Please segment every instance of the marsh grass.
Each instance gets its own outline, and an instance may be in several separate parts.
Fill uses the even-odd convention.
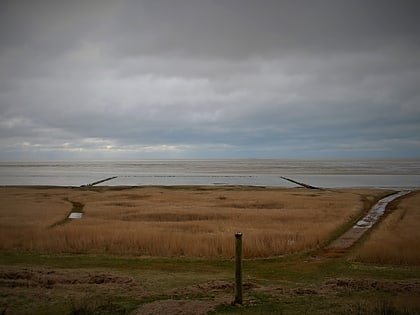
[[[385,191],[371,190],[338,190],[310,192],[304,189],[277,189],[241,187],[214,188],[210,187],[146,187],[126,189],[47,189],[22,189],[2,188],[2,198],[0,244],[0,249],[16,249],[57,253],[104,253],[122,255],[220,257],[233,258],[233,234],[240,230],[244,235],[243,252],[245,257],[265,257],[292,253],[317,247],[341,226],[364,211],[364,199],[368,194],[378,199]],[[84,218],[45,228],[65,217],[69,210],[69,200],[72,207],[84,210]],[[34,219],[35,211],[41,215]]]
[[[418,206],[420,203],[420,192],[418,191],[404,197],[399,201],[391,203],[389,208],[393,210],[372,233],[365,243],[358,249],[354,255],[355,260],[369,263],[407,265],[420,265],[420,259],[419,243],[420,235],[420,210]]]

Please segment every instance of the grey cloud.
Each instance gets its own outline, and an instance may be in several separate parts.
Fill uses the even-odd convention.
[[[388,46],[391,38],[394,45],[405,45],[409,43],[416,47],[419,33],[417,19],[420,7],[416,1],[335,1],[238,1],[144,1],[137,4],[137,10],[122,10],[121,15],[116,27],[129,32],[126,37],[122,31],[122,36],[116,39],[114,47],[116,51],[136,54],[175,53],[190,55],[213,56],[234,59],[260,55],[277,55],[283,52],[305,51],[310,53],[338,51],[357,51]]]
[[[153,154],[245,156],[366,155],[419,155],[420,93],[418,89],[420,74],[419,6],[416,1],[180,1],[18,1],[2,1],[0,13],[0,145],[4,152],[28,152],[58,156],[64,151],[78,157],[95,155],[114,156]]]

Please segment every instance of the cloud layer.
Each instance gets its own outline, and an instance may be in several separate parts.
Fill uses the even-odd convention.
[[[0,3],[0,159],[188,157],[347,157],[357,156],[420,157],[420,26],[420,6],[417,1],[217,1],[163,1],[33,1],[11,0]]]

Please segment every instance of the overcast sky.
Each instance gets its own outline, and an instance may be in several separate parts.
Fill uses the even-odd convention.
[[[0,159],[5,160],[205,157],[420,157],[420,0],[332,0],[328,1],[236,0],[183,0],[117,1],[1,0],[0,5]]]

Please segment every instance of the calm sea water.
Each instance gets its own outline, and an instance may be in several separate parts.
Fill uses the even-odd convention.
[[[226,185],[230,184],[243,185],[278,186],[291,187],[296,185],[279,178],[283,176],[312,185],[322,187],[371,187],[409,189],[420,188],[420,159],[313,159],[309,160],[297,159],[175,159],[163,160],[152,159],[148,160],[116,161],[61,161],[39,162],[0,162],[0,185],[43,185],[78,186],[95,182],[109,177],[118,176],[116,178],[98,185],[127,185],[131,186],[144,185]]]

